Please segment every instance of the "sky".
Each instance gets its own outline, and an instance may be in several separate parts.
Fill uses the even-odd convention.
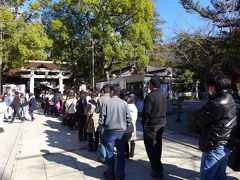
[[[160,26],[161,29],[163,33],[163,37],[162,37],[164,42],[167,42],[171,40],[177,32],[182,31],[191,32],[201,27],[206,26],[208,25],[208,21],[200,17],[198,14],[194,13],[190,13],[186,12],[186,11],[179,2],[179,0],[154,0],[155,8],[156,6],[156,11],[160,14],[160,18],[164,20],[165,22],[164,24]],[[204,6],[204,7],[210,4],[210,0],[200,0],[200,1],[200,4]],[[30,2],[37,1],[35,0],[30,0]],[[25,5],[25,9],[26,7],[29,2]],[[194,0],[195,2],[199,0]]]
[[[208,21],[199,16],[198,14],[194,13],[190,13],[186,12],[186,11],[179,2],[179,0],[155,0],[156,11],[160,14],[160,18],[164,20],[165,22],[164,24],[160,26],[161,29],[163,33],[163,41],[166,42],[170,40],[176,33],[176,32],[183,31],[191,32],[204,26],[207,26],[208,22]],[[199,3],[205,7],[210,4],[210,0],[201,0]],[[195,0],[196,3],[197,0]]]

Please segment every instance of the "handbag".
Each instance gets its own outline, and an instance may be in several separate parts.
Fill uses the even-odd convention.
[[[133,133],[134,131],[134,127],[132,121],[128,127],[127,126],[126,133]]]
[[[61,102],[57,102],[55,105],[55,108],[58,110],[60,110],[60,106],[61,108],[60,103]]]
[[[228,167],[229,167],[234,171],[240,171],[240,144],[236,145],[234,149],[229,156],[228,161]]]

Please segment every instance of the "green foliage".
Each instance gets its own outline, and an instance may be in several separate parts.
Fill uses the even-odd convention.
[[[176,89],[177,92],[191,92],[194,84],[194,80],[193,79],[194,73],[188,70],[186,70],[183,74],[179,80],[179,82],[181,83],[177,84]]]
[[[180,81],[184,82],[183,83],[183,87],[189,91],[190,90],[191,92],[194,83],[193,79],[194,73],[188,70],[186,70],[180,79]]]
[[[210,20],[214,23],[219,27],[239,27],[240,9],[240,1],[232,0],[224,1],[226,0],[211,0],[211,5],[205,8],[200,5],[199,1],[189,0],[180,0],[180,2],[183,6],[188,12],[195,12],[202,16],[202,17]]]
[[[184,70],[189,70],[195,73],[195,77],[200,78],[201,82],[205,82],[208,79],[213,75],[219,73],[224,73],[230,76],[233,72],[235,67],[239,64],[240,48],[240,30],[236,29],[234,31],[222,34],[222,36],[209,36],[197,34],[181,33],[176,36],[175,43],[172,44],[172,49],[175,54],[175,58],[179,60],[175,62],[175,67]]]
[[[23,16],[19,15],[17,16],[13,13],[11,8],[5,6],[0,8],[1,12],[0,17],[1,20],[0,25],[1,31],[3,31],[3,38],[2,42],[3,48],[3,54],[2,52],[4,70],[7,72],[9,69],[14,68],[21,66],[29,60],[36,59],[40,59],[42,60],[47,59],[47,54],[46,49],[52,46],[52,42],[44,32],[44,27],[42,23],[37,21],[31,22],[26,22]]]
[[[92,49],[92,40],[94,45],[95,72],[96,78],[105,78],[105,72],[114,70],[127,65],[135,65],[140,72],[147,67],[149,60],[149,55],[145,52],[151,51],[154,43],[153,38],[158,35],[154,23],[154,6],[152,0],[95,0],[82,0],[81,2],[74,0],[68,0],[66,1],[54,2],[45,7],[43,16],[43,22],[46,26],[46,32],[54,41],[53,47],[51,50],[51,58],[57,60],[65,61],[69,63],[69,67],[75,75],[80,77],[89,78],[89,73],[91,70],[91,65],[92,57],[91,53]]]

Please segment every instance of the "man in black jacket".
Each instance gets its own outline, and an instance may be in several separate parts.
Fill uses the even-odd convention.
[[[149,88],[151,92],[146,97],[144,101],[143,113],[142,116],[143,134],[144,142],[147,154],[149,158],[153,172],[152,171],[151,176],[157,179],[159,179],[162,175],[163,171],[163,167],[161,162],[162,146],[162,136],[166,122],[166,97],[161,93],[159,89],[160,87],[160,80],[156,77],[152,77],[150,80],[149,84]]]
[[[196,116],[196,121],[201,127],[201,132],[199,140],[199,149],[203,152],[202,155],[200,171],[200,180],[219,180],[217,179],[226,180],[227,178],[226,173],[227,159],[231,152],[231,148],[230,144],[231,136],[232,131],[236,124],[236,106],[231,94],[228,92],[231,87],[231,81],[227,76],[223,75],[217,75],[212,78],[209,82],[208,89],[210,94],[209,101],[197,112]]]

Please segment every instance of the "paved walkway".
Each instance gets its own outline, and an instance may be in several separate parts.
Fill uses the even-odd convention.
[[[2,133],[0,142],[10,143],[9,134],[12,134],[12,139],[15,135],[15,141],[11,140],[11,145],[8,149],[15,148],[10,153],[10,157],[7,162],[8,165],[1,179],[12,180],[55,180],[64,179],[68,180],[81,179],[104,179],[102,175],[106,168],[107,167],[97,161],[97,154],[92,152],[87,151],[87,143],[78,141],[76,130],[72,131],[67,126],[61,126],[58,119],[38,114],[35,122],[25,121],[21,130],[21,124],[16,123],[7,125],[6,133]],[[201,152],[196,147],[197,139],[177,133],[171,130],[166,130],[164,134],[162,161],[164,164],[164,179],[168,180],[175,179],[199,179],[199,168]],[[142,139],[142,131],[137,132],[139,140],[136,143],[135,158],[126,161],[126,167],[125,171],[126,175],[126,180],[138,179],[139,180],[151,180],[150,172],[151,172],[149,161],[147,157]],[[232,171],[228,169],[228,173],[229,179],[240,179],[240,174]],[[8,154],[2,155],[1,159],[7,158]],[[21,134],[20,138],[16,139],[17,134]],[[16,132],[20,127],[21,133]],[[5,148],[7,146],[1,146],[1,150]],[[14,142],[18,144],[14,147]],[[10,132],[15,129],[14,133]]]
[[[11,162],[12,161],[15,159],[15,156],[12,156],[11,158],[11,154],[16,154],[16,150],[18,146],[18,143],[21,137],[22,127],[23,129],[23,122],[22,124],[19,120],[15,120],[15,122],[13,123],[5,122],[4,125],[4,132],[2,133],[0,133],[0,168],[0,180],[2,176],[3,178],[3,174],[5,171],[5,169],[11,168],[11,164],[7,163],[11,160],[9,159],[12,158]]]

